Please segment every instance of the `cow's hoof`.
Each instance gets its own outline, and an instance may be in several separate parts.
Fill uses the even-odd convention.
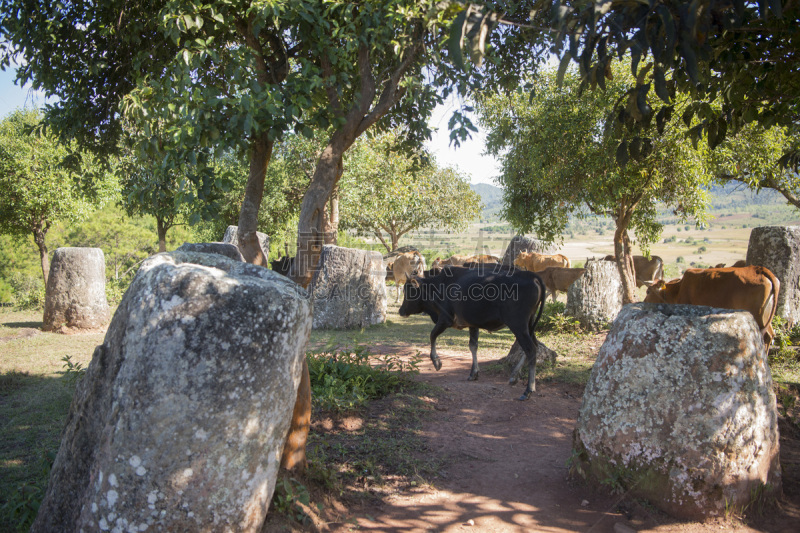
[[[509,385],[513,386],[514,385],[517,383],[518,379],[516,376],[512,376],[509,380]]]
[[[442,364],[440,359],[438,358],[432,360],[435,370],[438,371],[441,369]]]
[[[530,392],[525,392],[517,399],[520,401],[524,401],[528,400],[530,396]]]
[[[476,381],[478,380],[478,376],[477,374],[473,375],[472,374],[468,377],[468,381]]]

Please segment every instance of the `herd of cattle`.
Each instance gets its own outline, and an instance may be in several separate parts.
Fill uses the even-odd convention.
[[[513,263],[513,267],[502,266],[499,258],[490,255],[460,256],[454,255],[446,260],[436,259],[429,270],[425,270],[425,259],[418,252],[410,251],[397,255],[387,268],[398,285],[398,299],[402,284],[405,294],[399,313],[403,317],[423,313],[428,315],[435,325],[430,335],[431,345],[430,357],[437,371],[442,367],[436,351],[436,338],[448,328],[469,329],[469,346],[472,356],[471,381],[478,378],[477,349],[479,329],[493,331],[506,326],[510,329],[524,352],[529,366],[528,385],[519,400],[526,400],[535,389],[535,370],[538,344],[535,334],[535,327],[541,315],[547,292],[556,300],[557,291],[565,291],[585,272],[586,268],[571,268],[570,260],[562,254],[549,255],[521,251]],[[738,262],[731,267],[720,265],[706,269],[688,269],[681,278],[664,281],[663,260],[658,257],[633,256],[637,287],[648,286],[645,303],[689,304],[748,311],[753,315],[768,347],[774,337],[771,322],[776,312],[780,282],[767,268]],[[522,358],[513,371],[509,382],[513,385],[523,362]],[[614,256],[605,256],[603,260],[614,261]]]
[[[435,325],[430,335],[431,347],[430,357],[437,371],[442,367],[436,351],[436,338],[448,328],[469,329],[469,346],[472,356],[471,381],[478,378],[477,348],[479,329],[493,331],[506,327],[510,329],[525,354],[511,374],[510,383],[514,384],[522,363],[527,360],[529,367],[528,385],[519,400],[526,400],[535,389],[535,373],[538,342],[534,333],[548,292],[555,302],[558,291],[564,292],[586,272],[586,268],[572,268],[569,258],[561,254],[550,255],[521,251],[510,266],[503,265],[500,258],[490,255],[454,255],[444,260],[436,258],[428,270],[424,258],[418,251],[410,250],[393,254],[386,258],[386,280],[394,280],[397,287],[396,302],[403,290],[404,298],[398,313],[404,317],[414,314],[427,314]],[[645,303],[689,304],[748,311],[753,315],[768,347],[774,335],[771,325],[777,306],[780,282],[767,268],[738,262],[731,267],[720,265],[709,269],[689,268],[681,278],[665,281],[662,258],[656,257],[633,256],[636,287],[648,286]],[[272,269],[287,275],[292,265],[291,257],[272,262]],[[602,260],[615,261],[615,256],[607,255]]]

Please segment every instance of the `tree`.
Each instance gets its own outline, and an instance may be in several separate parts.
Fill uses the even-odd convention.
[[[249,157],[249,175],[239,217],[240,238],[248,261],[263,264],[255,234],[266,169],[276,140],[289,130],[311,136],[314,128],[332,128],[331,137],[320,157],[299,216],[300,254],[311,253],[311,241],[319,237],[323,210],[339,178],[342,155],[355,139],[377,122],[411,121],[418,140],[427,134],[426,116],[442,96],[423,79],[424,50],[437,48],[443,21],[452,15],[448,7],[423,0],[364,1],[259,3],[245,0],[218,0],[202,4],[163,0],[134,3],[118,0],[95,4],[77,3],[58,4],[8,0],[0,14],[0,61],[7,66],[13,57],[19,62],[18,79],[59,98],[47,111],[49,124],[61,135],[76,138],[79,143],[107,153],[115,151],[121,131],[121,117],[135,121],[147,133],[148,124],[159,123],[163,143],[157,147],[170,159],[189,162],[196,170],[190,177],[202,192],[214,177],[199,148],[236,149]]]
[[[493,58],[517,57],[519,48],[527,45],[530,52],[541,51],[542,39],[552,38],[551,52],[561,57],[559,72],[563,72],[572,61],[578,65],[583,82],[588,86],[604,88],[613,63],[628,55],[634,80],[616,107],[617,119],[631,134],[645,138],[653,133],[653,119],[675,112],[678,102],[687,132],[695,143],[704,136],[712,149],[748,124],[755,122],[766,128],[779,125],[789,128],[791,137],[800,129],[800,84],[793,67],[800,52],[799,3],[794,1],[750,2],[743,0],[658,0],[647,2],[632,2],[625,0],[600,0],[508,2],[501,0],[465,5],[451,34],[450,45],[460,48],[462,43],[480,58],[484,51]],[[798,144],[789,145],[780,162],[797,168],[800,163]],[[620,157],[633,158],[641,154],[628,153],[620,146]],[[503,34],[498,44],[492,33]],[[491,32],[496,27],[504,28],[501,32]]]
[[[49,260],[46,236],[53,224],[58,221],[76,221],[87,217],[97,206],[101,205],[112,196],[116,184],[107,174],[104,180],[95,180],[90,190],[83,187],[74,170],[64,165],[64,160],[69,154],[68,147],[61,144],[55,138],[43,134],[39,128],[42,115],[36,110],[16,110],[0,122],[0,232],[15,235],[32,234],[39,253],[43,278],[46,286],[49,273]],[[94,169],[83,167],[78,172],[93,173]],[[87,156],[84,161],[91,165],[92,159]]]
[[[126,147],[121,158],[115,163],[114,168],[121,186],[121,204],[129,216],[150,215],[155,218],[159,252],[166,252],[167,231],[176,226],[187,224],[194,224],[201,220],[212,220],[218,215],[220,208],[219,201],[223,193],[229,191],[232,185],[227,171],[216,172],[217,179],[205,181],[207,190],[199,191],[196,184],[185,176],[190,173],[186,165],[166,166],[161,163],[167,159],[164,153],[136,150],[135,143],[130,139],[137,134],[131,131]],[[154,157],[154,153],[159,153],[158,157]]]
[[[760,190],[766,187],[780,192],[789,203],[800,210],[800,175],[791,168],[787,168],[780,164],[781,159],[797,141],[790,134],[788,129],[777,125],[767,130],[757,124],[748,124],[734,136],[730,136],[716,149],[711,154],[717,180],[722,181],[735,181],[746,183],[751,189]]]
[[[264,208],[259,211],[257,226],[258,230],[270,236],[270,247],[288,251],[290,243],[293,250],[296,244],[297,220],[303,196],[313,173],[315,164],[323,145],[322,134],[318,133],[310,139],[298,134],[288,134],[276,143],[270,163],[265,174],[265,184],[262,202]],[[220,209],[217,216],[212,219],[199,222],[196,229],[201,239],[213,241],[219,240],[228,226],[237,224],[248,175],[247,159],[240,157],[236,152],[228,150],[216,161],[219,171],[231,177],[232,187],[224,193],[219,201]]]
[[[396,151],[397,134],[390,133],[373,137],[367,136],[358,141],[345,159],[346,163],[341,185],[341,201],[342,225],[368,235],[375,235],[389,251],[396,249],[400,238],[409,232],[425,226],[433,226],[445,230],[463,230],[469,221],[479,216],[481,207],[480,196],[470,189],[467,179],[452,168],[440,168],[433,162],[422,163],[401,151]],[[383,233],[388,234],[388,241],[384,238]]]
[[[706,197],[702,185],[710,181],[711,176],[701,153],[695,150],[674,121],[660,124],[660,134],[651,141],[643,142],[614,128],[613,106],[625,92],[629,82],[622,68],[615,68],[605,91],[581,91],[581,77],[572,70],[562,74],[548,69],[536,80],[533,96],[520,91],[507,95],[490,95],[479,103],[480,122],[488,128],[487,151],[500,158],[502,169],[501,182],[504,187],[504,217],[523,233],[533,230],[546,241],[552,241],[563,233],[570,215],[583,216],[590,213],[612,217],[615,222],[614,247],[623,283],[623,297],[626,304],[634,301],[635,280],[629,231],[633,229],[639,244],[644,250],[659,237],[661,228],[656,219],[658,202],[668,204],[684,220],[691,216],[703,220]],[[618,165],[616,153],[620,144],[641,156],[622,167]]]

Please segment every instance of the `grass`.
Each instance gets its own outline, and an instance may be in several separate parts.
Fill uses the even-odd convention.
[[[103,333],[61,335],[41,332],[41,313],[0,310],[0,531],[14,531],[19,523],[29,523],[41,498],[70,403],[77,365],[88,366],[94,347],[102,342]],[[365,403],[351,404],[335,402],[328,405],[352,407],[338,413],[315,405],[308,451],[311,466],[305,478],[281,482],[280,507],[292,510],[290,520],[302,520],[311,506],[300,505],[301,513],[296,503],[324,501],[324,492],[352,498],[369,498],[407,487],[426,485],[442,465],[426,448],[418,430],[433,408],[430,400],[440,393],[426,384],[402,383],[398,392]],[[355,331],[312,331],[310,349],[317,352],[347,352],[365,346],[382,356],[368,359],[375,366],[398,357],[407,362],[420,355],[419,368],[428,366],[430,319],[425,316],[399,317],[394,299],[390,295],[386,323]],[[567,321],[555,319],[536,336],[559,355],[556,365],[539,367],[538,380],[585,385],[604,335],[586,334],[572,328]],[[483,372],[508,372],[502,365],[489,363],[506,356],[515,338],[507,329],[491,334],[481,332],[479,354]],[[793,351],[784,350],[772,357],[773,378],[780,390],[800,392],[800,362]],[[438,346],[469,358],[468,332],[450,329],[439,337]],[[348,427],[346,421],[352,419],[358,422]]]

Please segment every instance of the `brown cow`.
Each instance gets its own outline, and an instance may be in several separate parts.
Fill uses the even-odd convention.
[[[462,255],[455,254],[447,259],[441,262],[441,266],[462,266],[470,256]]]
[[[650,284],[658,280],[663,278],[663,260],[658,256],[652,256],[648,259],[647,257],[640,255],[633,255],[634,268],[634,272],[636,280],[637,288]],[[616,261],[615,255],[606,255],[603,260],[610,261]]]
[[[731,266],[734,267],[742,267],[747,266],[747,264],[745,260],[738,260]]]
[[[534,272],[539,272],[549,267],[555,267],[570,268],[571,264],[569,259],[562,254],[549,255],[541,254],[534,252],[530,252],[520,251],[514,262],[514,266],[518,267],[522,269]]]
[[[417,252],[406,252],[397,255],[392,265],[393,278],[396,284],[396,301],[399,301],[399,296],[406,281],[414,277],[422,276],[425,269],[425,259]]]
[[[500,258],[492,255],[483,254],[479,255],[468,256],[463,263],[493,264],[497,264],[501,262]]]
[[[681,278],[666,283],[661,279],[649,286],[644,302],[652,303],[690,304],[749,311],[754,317],[761,330],[766,346],[770,345],[774,336],[771,322],[776,311],[780,282],[769,269],[761,266],[696,269],[688,269]]]
[[[585,273],[586,268],[575,268],[549,267],[537,273],[542,279],[548,292],[552,294],[553,302],[557,302],[557,291],[566,292],[572,283]]]

